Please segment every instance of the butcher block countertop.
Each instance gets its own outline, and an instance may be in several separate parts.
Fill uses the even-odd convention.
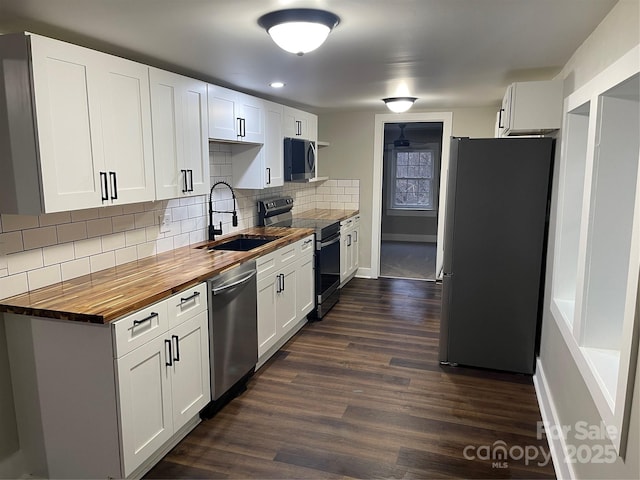
[[[353,216],[358,214],[360,210],[332,209],[311,209],[295,214],[294,217],[297,218],[302,218],[306,219],[308,218],[324,220],[329,220],[342,221],[352,217]]]
[[[314,233],[310,228],[252,227],[220,238],[213,242],[205,242],[188,246],[107,269],[18,295],[0,300],[0,311],[33,316],[92,323],[105,324],[159,301],[251,259],[264,255]],[[246,252],[232,251],[211,251],[205,248],[242,235],[280,237],[270,243]]]

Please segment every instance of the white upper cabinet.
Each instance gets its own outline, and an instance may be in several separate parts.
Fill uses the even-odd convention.
[[[209,130],[209,139],[216,140],[260,144],[264,143],[264,129],[265,125],[263,100],[252,96],[214,85],[209,84],[207,89],[208,95]]]
[[[233,156],[233,186],[237,188],[260,189],[280,186],[284,185],[283,142],[283,135],[282,131],[284,106],[268,101],[263,101],[265,120],[265,134],[263,146],[240,146],[234,147]]]
[[[311,113],[299,110],[291,107],[285,106],[284,109],[284,120],[283,129],[284,137],[299,138],[316,142],[317,140],[317,116]]]
[[[533,135],[548,133],[561,127],[562,119],[562,81],[558,80],[548,81],[518,82],[512,84],[508,87],[502,102],[502,106],[498,114],[496,129],[496,136]]]
[[[7,99],[8,121],[0,133],[2,155],[0,161],[4,175],[0,182],[0,190],[4,191],[0,205],[2,213],[36,214],[153,200],[155,196],[148,67],[128,60],[36,35],[15,34],[0,36],[0,55],[3,67],[0,89]]]
[[[151,67],[149,73],[151,96],[154,157],[156,176],[156,199],[163,199],[206,194],[209,190],[208,118],[207,111],[207,86],[204,82]]]

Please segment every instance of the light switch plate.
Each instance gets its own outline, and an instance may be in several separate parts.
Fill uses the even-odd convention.
[[[171,217],[170,213],[165,213],[160,215],[159,214],[160,233],[167,233],[171,232]]]

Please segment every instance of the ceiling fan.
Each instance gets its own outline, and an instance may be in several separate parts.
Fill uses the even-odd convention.
[[[400,134],[398,138],[393,142],[395,148],[404,147],[409,147],[411,143],[409,139],[407,139],[404,135],[404,130],[406,126],[406,124],[398,124],[398,125],[400,129]]]

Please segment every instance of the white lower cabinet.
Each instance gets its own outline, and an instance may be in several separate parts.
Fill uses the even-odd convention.
[[[210,400],[208,332],[208,318],[206,310],[122,357],[116,360],[120,401],[120,419],[122,427],[122,451],[125,477],[129,475],[154,453],[202,409]]]
[[[341,227],[340,231],[341,237],[340,262],[340,282],[342,288],[356,273],[359,265],[359,245],[360,223],[360,215],[356,215],[341,222]]]
[[[199,412],[210,400],[208,326],[206,284],[203,283],[106,325],[100,325],[6,314],[5,319],[18,427],[22,450],[31,475],[43,478],[112,478],[141,477],[200,421]]]
[[[258,321],[258,368],[305,324],[307,314],[314,308],[313,259],[313,235],[292,244],[288,245],[257,259]]]

